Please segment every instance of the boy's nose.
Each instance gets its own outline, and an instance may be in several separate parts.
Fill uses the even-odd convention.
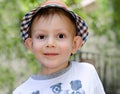
[[[48,38],[48,40],[46,44],[46,47],[55,47],[56,45],[54,38]]]

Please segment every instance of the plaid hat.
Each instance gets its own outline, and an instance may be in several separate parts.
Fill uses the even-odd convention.
[[[85,23],[81,18],[82,17],[80,17],[76,14],[68,9],[68,8],[65,4],[65,3],[58,1],[47,1],[40,6],[35,9],[34,9],[25,15],[22,20],[21,25],[21,29],[20,27],[21,31],[21,36],[24,42],[28,37],[29,39],[29,35],[28,31],[29,33],[30,24],[32,20],[34,15],[38,12],[40,12],[40,10],[48,7],[57,7],[62,9],[66,12],[68,12],[71,16],[72,14],[73,19],[74,17],[76,28],[76,33],[78,37],[79,35],[82,39],[82,45],[85,43],[88,35],[88,30],[87,32],[88,28],[87,25]]]

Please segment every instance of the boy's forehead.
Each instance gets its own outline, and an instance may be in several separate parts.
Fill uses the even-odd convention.
[[[31,33],[34,28],[35,31],[36,27],[43,30],[46,30],[46,26],[47,28],[52,26],[53,25],[55,26],[53,27],[54,29],[60,31],[58,30],[63,31],[61,30],[65,31],[66,28],[68,32],[69,30],[71,34],[72,32],[72,35],[75,35],[76,30],[75,29],[76,27],[75,26],[67,16],[60,14],[62,15],[56,14],[52,15],[44,16],[40,16],[42,17],[36,16],[36,17],[33,21],[32,25],[31,26],[31,30],[32,28]]]

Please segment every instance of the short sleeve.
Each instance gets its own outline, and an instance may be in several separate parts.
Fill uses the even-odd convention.
[[[93,70],[92,83],[94,88],[93,92],[94,90],[94,94],[105,94],[105,92],[101,81],[97,72],[95,68],[93,66]]]

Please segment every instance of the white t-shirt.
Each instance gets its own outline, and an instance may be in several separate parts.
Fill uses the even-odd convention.
[[[13,94],[105,94],[102,84],[94,67],[93,66],[93,65],[86,63],[71,62],[68,68],[67,68],[63,70],[58,72],[51,75],[43,75],[45,76],[37,75],[31,76],[30,78],[17,88],[14,90]]]

